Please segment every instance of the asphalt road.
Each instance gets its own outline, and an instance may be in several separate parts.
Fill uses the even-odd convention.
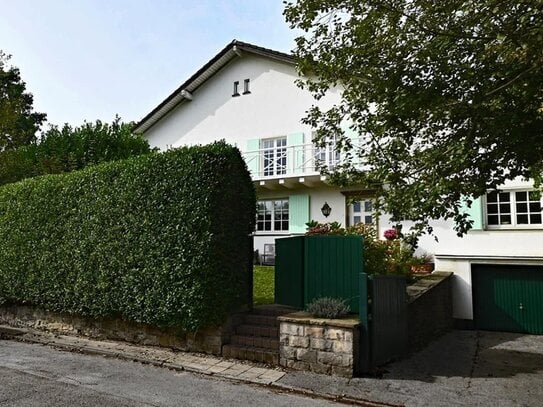
[[[106,406],[110,407],[169,406],[329,406],[338,404],[325,400],[308,398],[293,394],[273,392],[266,388],[188,373],[171,371],[167,369],[114,359],[64,352],[40,345],[0,340],[0,406]]]

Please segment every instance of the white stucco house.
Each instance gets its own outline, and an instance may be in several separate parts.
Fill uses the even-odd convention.
[[[234,40],[180,86],[136,125],[135,131],[143,134],[152,146],[166,149],[183,145],[204,144],[223,139],[239,147],[251,172],[258,197],[257,225],[254,237],[255,248],[263,253],[265,244],[273,243],[276,238],[305,233],[305,223],[311,220],[323,222],[337,221],[344,225],[376,222],[380,234],[391,226],[386,216],[376,219],[373,213],[371,192],[359,188],[341,189],[331,186],[315,167],[318,159],[331,166],[342,158],[331,148],[316,148],[312,142],[312,129],[300,122],[306,111],[315,101],[310,93],[296,86],[297,72],[291,55]],[[532,193],[532,183],[517,181],[506,184],[500,193],[491,193],[477,200],[469,211],[476,224],[465,238],[457,238],[450,222],[436,221],[433,226],[439,242],[430,237],[421,239],[421,249],[434,255],[437,270],[454,272],[453,294],[454,316],[461,325],[504,330],[527,330],[517,325],[534,327],[527,331],[543,333],[543,230],[541,200]],[[325,108],[339,101],[340,89],[336,89],[317,102]],[[332,209],[327,218],[321,210],[325,203]],[[489,303],[489,296],[499,297],[497,302]],[[505,287],[514,287],[516,292],[510,294]],[[353,195],[359,200],[351,203]]]

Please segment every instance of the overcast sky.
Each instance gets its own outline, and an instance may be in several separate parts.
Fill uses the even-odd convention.
[[[138,121],[234,38],[243,41],[289,53],[294,46],[295,33],[289,29],[282,15],[283,5],[281,0],[49,0],[0,0],[0,49],[12,55],[11,64],[19,67],[28,91],[34,95],[34,106],[37,111],[47,113],[48,123],[77,125],[98,119],[109,122],[118,113],[124,121]]]

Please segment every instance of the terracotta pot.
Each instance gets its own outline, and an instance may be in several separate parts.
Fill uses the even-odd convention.
[[[427,274],[431,273],[434,269],[434,263],[426,263],[424,264],[411,266],[411,272],[415,274]]]

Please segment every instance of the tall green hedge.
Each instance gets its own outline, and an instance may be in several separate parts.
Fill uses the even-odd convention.
[[[106,163],[68,174],[48,175],[0,187],[0,302],[37,305],[53,311],[73,313],[94,317],[116,317],[161,326],[173,326],[192,331],[205,326],[221,323],[227,313],[246,300],[250,275],[250,242],[248,235],[254,230],[255,214],[255,193],[249,174],[238,150],[222,142],[206,146],[184,148],[164,153],[154,153],[121,161]]]

